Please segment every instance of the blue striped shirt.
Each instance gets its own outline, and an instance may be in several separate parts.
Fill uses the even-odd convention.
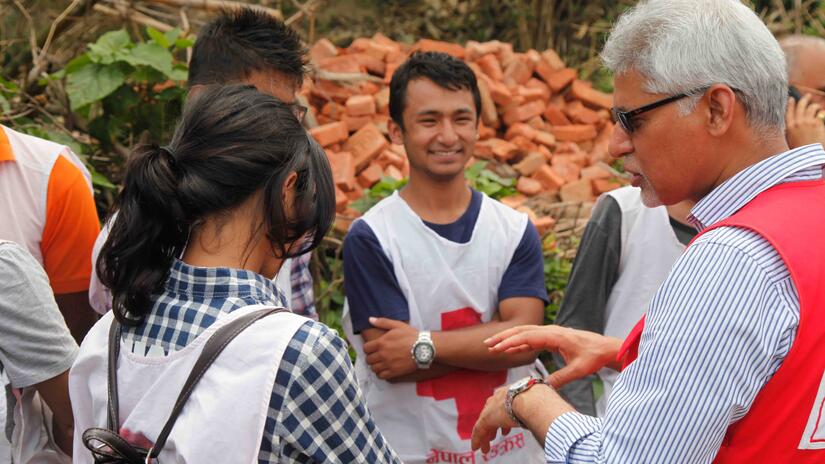
[[[742,228],[720,227],[699,237],[676,263],[652,301],[648,311],[637,360],[622,372],[615,385],[604,418],[598,419],[573,412],[564,414],[551,424],[545,439],[545,455],[547,463],[634,463],[653,462],[708,463],[714,459],[728,427],[746,414],[758,393],[780,366],[793,342],[799,320],[799,299],[786,265],[773,247],[758,234]],[[773,156],[743,170],[716,188],[693,207],[689,220],[700,230],[729,217],[762,192],[777,184],[820,179],[825,156],[821,144],[802,147]]]

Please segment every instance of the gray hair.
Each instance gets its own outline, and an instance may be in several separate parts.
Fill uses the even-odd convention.
[[[652,93],[675,94],[705,88],[709,85],[720,83],[733,88],[745,109],[749,125],[758,131],[771,132],[762,135],[780,135],[784,133],[784,118],[788,94],[787,71],[784,54],[775,38],[755,13],[738,0],[642,0],[618,19],[602,52],[602,60],[615,75],[634,70],[646,79],[645,90]],[[700,98],[698,94],[679,102],[680,114],[685,115],[692,111]]]

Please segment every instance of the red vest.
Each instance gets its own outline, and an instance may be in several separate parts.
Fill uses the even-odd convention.
[[[809,449],[818,445],[825,445],[825,181],[810,181],[781,184],[762,193],[731,217],[704,230],[700,235],[718,227],[732,226],[751,229],[770,242],[780,255],[788,268],[799,295],[800,307],[800,320],[795,340],[781,366],[756,397],[748,413],[740,420],[729,427],[714,463],[825,463],[825,447]],[[637,357],[644,321],[643,317],[625,341],[618,357],[625,367]]]

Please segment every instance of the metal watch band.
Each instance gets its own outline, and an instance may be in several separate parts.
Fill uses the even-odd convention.
[[[515,384],[509,388],[505,401],[505,411],[510,419],[517,423],[519,427],[526,428],[526,426],[515,414],[513,410],[513,402],[516,396],[527,391],[535,385],[540,384],[548,385],[542,377],[531,377],[524,384],[514,388]]]

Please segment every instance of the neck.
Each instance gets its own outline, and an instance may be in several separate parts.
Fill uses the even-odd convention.
[[[723,165],[718,175],[704,194],[697,198],[690,198],[696,203],[708,193],[735,175],[747,168],[779,153],[790,150],[784,136],[778,136],[769,138],[761,137],[753,137],[753,133],[749,132],[745,136],[734,139],[734,142],[725,147],[720,147],[717,153],[730,153],[727,157],[727,163]]]
[[[408,183],[400,193],[401,197],[405,200],[415,213],[428,222],[447,224],[455,221],[466,211],[471,199],[471,192],[462,173],[450,179],[440,180],[419,172],[413,169],[410,173],[410,178]]]
[[[691,225],[687,220],[690,211],[695,204],[694,202],[686,200],[672,205],[667,205],[666,208],[669,216],[676,221],[684,225],[691,226]]]

